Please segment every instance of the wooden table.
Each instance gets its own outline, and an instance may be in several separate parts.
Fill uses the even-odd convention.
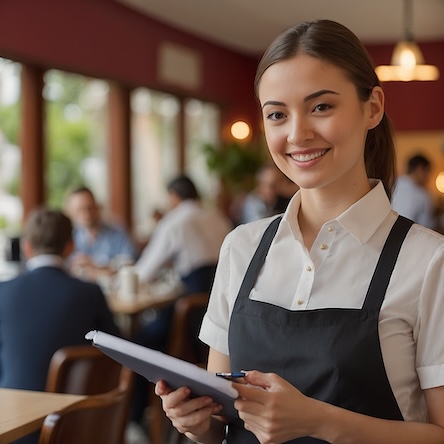
[[[40,429],[47,415],[69,406],[85,398],[85,396],[52,393],[46,392],[0,388],[0,444],[5,444],[25,436]]]
[[[134,300],[115,293],[107,296],[108,305],[114,314],[123,316],[127,322],[124,327],[126,334],[129,338],[133,338],[137,329],[138,317],[143,311],[150,309],[157,309],[168,305],[175,301],[180,293],[180,289],[172,289],[168,292],[162,292],[152,291],[149,286],[141,289],[134,299]]]

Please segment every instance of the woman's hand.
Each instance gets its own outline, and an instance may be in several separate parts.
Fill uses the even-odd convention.
[[[212,416],[217,414],[221,411],[222,406],[216,403],[209,397],[205,397],[189,398],[190,390],[184,386],[174,391],[163,381],[159,381],[155,387],[155,394],[161,397],[163,409],[175,428],[181,433],[189,433],[198,437],[203,436],[209,432],[212,420]]]
[[[249,371],[243,380],[247,384],[235,383],[233,385],[239,393],[239,397],[235,402],[235,408],[239,411],[239,415],[245,424],[245,428],[253,433],[262,444],[269,444],[282,443],[303,436],[310,436],[314,431],[314,410],[316,401],[303,395],[299,390],[274,373],[262,373],[258,371]]]

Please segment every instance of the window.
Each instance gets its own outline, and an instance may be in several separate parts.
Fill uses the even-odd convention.
[[[217,196],[219,189],[219,182],[215,176],[210,174],[208,170],[205,157],[201,148],[206,144],[218,145],[220,129],[220,110],[216,105],[195,99],[190,99],[185,102],[185,136],[186,140],[185,147],[185,160],[187,173],[195,182],[196,186],[200,192],[204,201],[214,201]]]
[[[17,235],[20,231],[23,211],[19,187],[21,172],[21,151],[18,145],[19,141],[20,111],[20,72],[21,68],[20,64],[13,62],[9,60],[0,58],[0,230],[5,230],[10,235]]]
[[[44,97],[46,102],[47,136],[47,165],[45,174],[48,200],[48,204],[55,207],[61,207],[66,193],[70,188],[82,185],[88,186],[93,192],[105,211],[108,209],[107,139],[108,125],[107,103],[108,99],[108,85],[105,81],[56,70],[50,70],[45,75]]]
[[[132,170],[133,210],[134,232],[137,239],[145,240],[153,228],[152,214],[157,209],[163,211],[168,207],[167,194],[165,188],[166,183],[179,172],[178,152],[179,142],[179,136],[178,132],[180,104],[179,99],[171,95],[152,91],[145,88],[139,88],[133,91],[131,98],[132,120]]]

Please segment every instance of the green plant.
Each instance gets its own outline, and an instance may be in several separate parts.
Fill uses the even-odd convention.
[[[241,144],[234,141],[218,146],[207,144],[203,145],[203,150],[209,170],[214,173],[231,188],[234,192],[251,189],[254,184],[254,177],[259,168],[266,162],[266,150],[259,144],[253,144],[249,143]]]

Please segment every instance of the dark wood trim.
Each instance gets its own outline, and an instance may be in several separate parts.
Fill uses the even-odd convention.
[[[22,64],[21,73],[21,119],[20,142],[22,158],[20,189],[25,217],[35,206],[45,203],[45,192],[44,173],[45,169],[44,134],[44,110],[42,93],[44,84],[43,77],[44,71],[42,68],[26,64]]]
[[[186,159],[186,142],[188,139],[188,135],[186,134],[185,111],[185,100],[182,98],[180,98],[180,104],[178,118],[178,163],[179,173],[185,173]]]
[[[131,179],[131,133],[130,129],[131,121],[130,98],[130,89],[116,82],[109,82],[109,161],[108,166],[109,170],[109,186],[110,206],[112,215],[119,217],[120,221],[129,229],[132,225],[132,214],[131,210],[132,206]]]

